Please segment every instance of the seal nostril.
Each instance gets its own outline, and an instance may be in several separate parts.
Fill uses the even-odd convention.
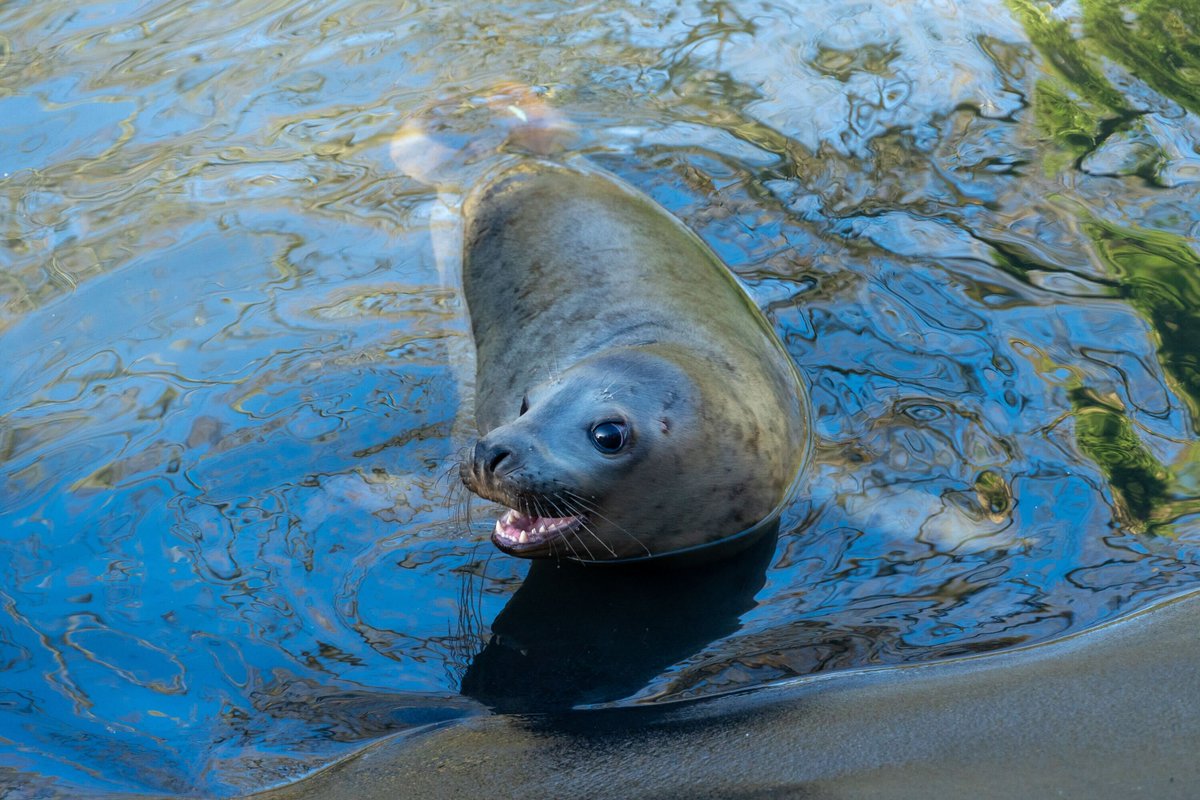
[[[488,472],[494,474],[497,468],[505,459],[512,454],[509,450],[501,448],[496,448],[486,455],[486,468]]]

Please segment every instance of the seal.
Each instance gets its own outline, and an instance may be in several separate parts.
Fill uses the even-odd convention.
[[[581,561],[621,562],[695,551],[723,541],[731,551],[748,544],[789,498],[808,460],[810,438],[807,394],[795,366],[768,322],[719,258],[693,233],[651,199],[595,167],[526,159],[478,187],[464,203],[463,285],[476,347],[476,423],[481,435],[459,467],[462,481],[472,492],[510,508],[496,523],[491,541],[505,553],[531,558],[555,555]]]

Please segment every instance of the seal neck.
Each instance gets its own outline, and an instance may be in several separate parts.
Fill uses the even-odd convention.
[[[586,565],[609,566],[650,565],[664,568],[691,567],[729,558],[749,548],[769,534],[773,536],[778,534],[781,509],[778,509],[769,516],[753,526],[733,535],[714,541],[662,553],[617,559],[595,560],[571,557],[570,561]]]

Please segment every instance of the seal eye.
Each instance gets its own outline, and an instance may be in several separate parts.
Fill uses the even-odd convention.
[[[612,454],[621,450],[627,442],[627,428],[622,422],[606,421],[594,425],[589,432],[594,447],[603,453]]]
[[[522,401],[519,412],[519,416],[525,415],[529,409],[529,405],[528,396],[527,394],[523,396]]]

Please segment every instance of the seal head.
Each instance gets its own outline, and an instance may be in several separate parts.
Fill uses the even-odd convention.
[[[728,440],[729,434],[703,415],[704,389],[688,371],[706,369],[675,348],[651,345],[603,352],[534,387],[523,398],[521,414],[482,437],[462,467],[462,479],[474,492],[513,509],[498,520],[491,539],[504,552],[529,557],[557,554],[584,560],[627,559],[686,548],[731,526],[743,528],[768,514],[780,489],[768,480],[731,485],[721,458],[695,459],[713,443]],[[717,493],[724,497],[719,518],[713,518],[708,503],[680,503],[684,497]]]
[[[510,508],[497,522],[491,539],[502,551],[525,557],[561,556],[584,561],[624,561],[661,556],[729,539],[776,515],[801,473],[808,451],[807,398],[791,360],[761,314],[710,249],[656,204],[605,173],[529,161],[493,180],[468,200],[463,279],[477,351],[476,417],[481,436],[460,468],[463,483],[474,492]]]

